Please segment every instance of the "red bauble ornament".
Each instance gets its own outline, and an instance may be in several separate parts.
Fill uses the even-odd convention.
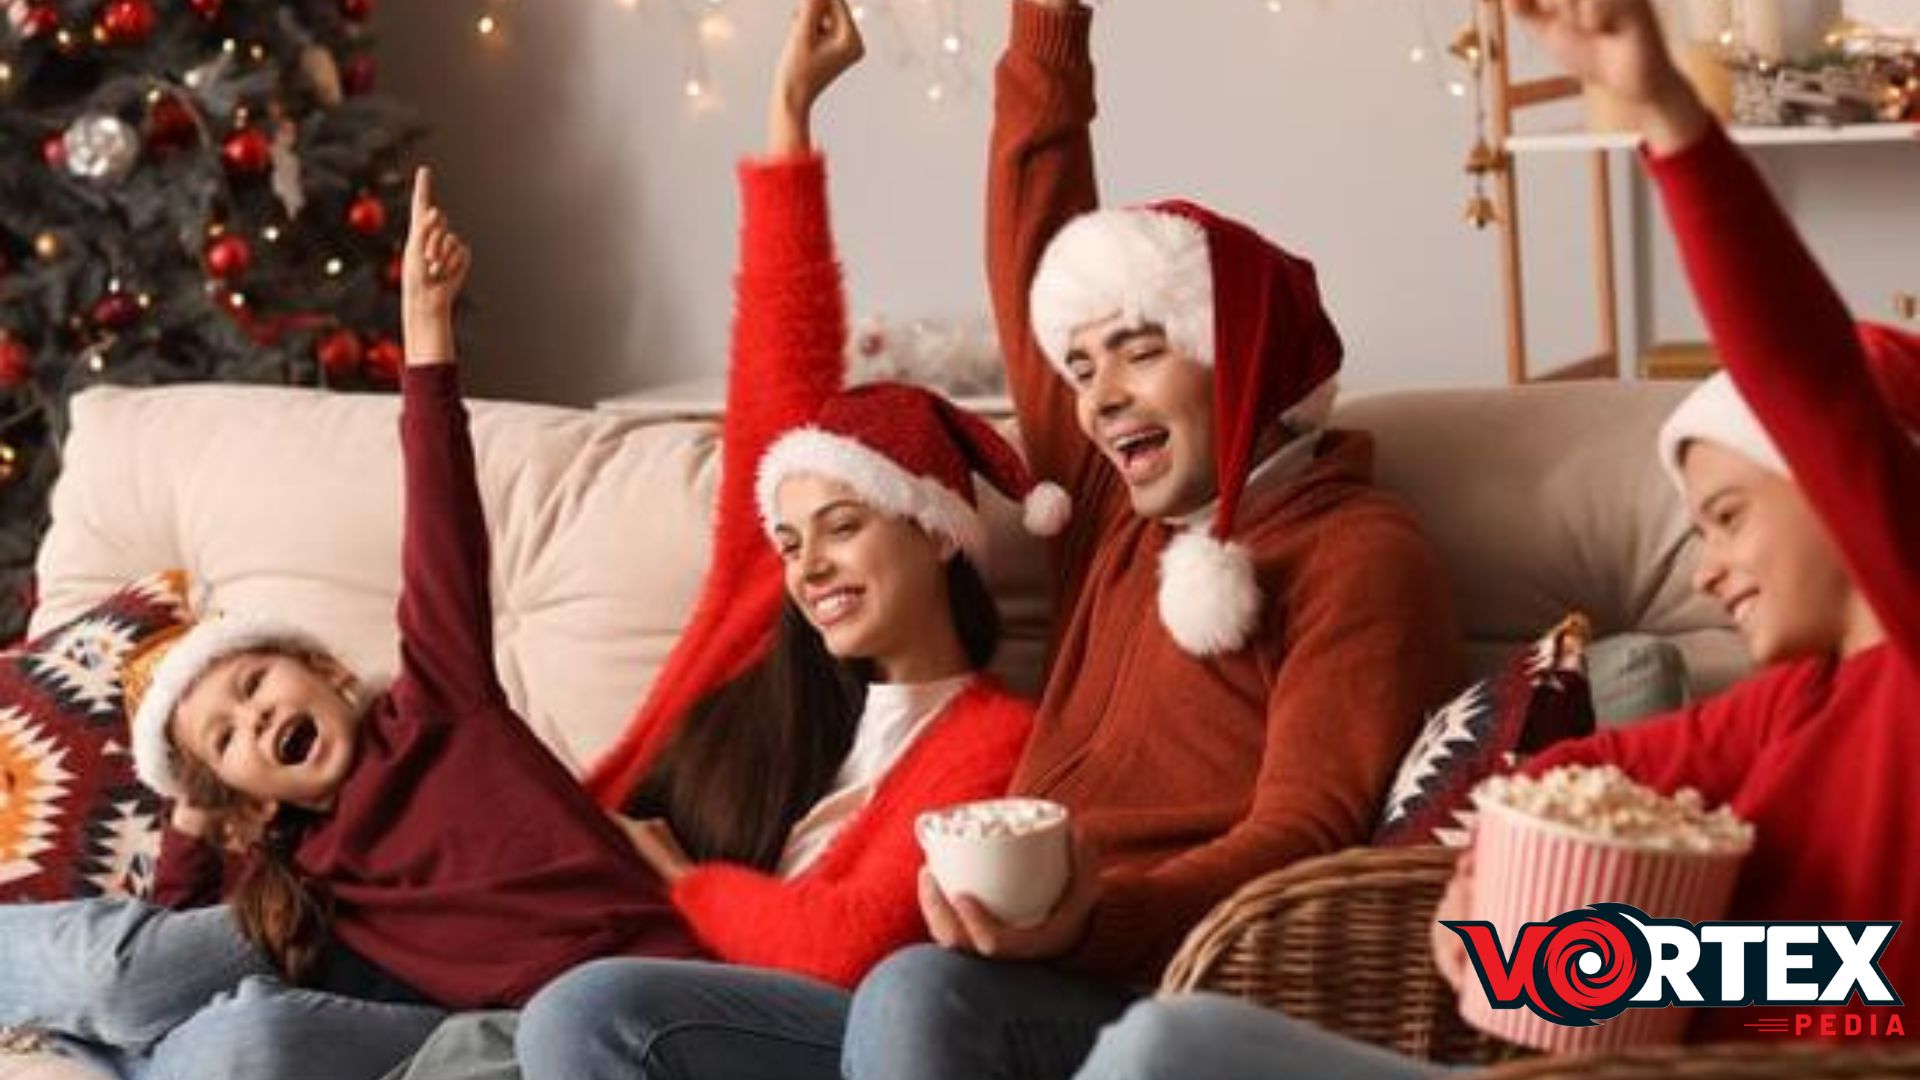
[[[41,143],[41,156],[48,167],[57,170],[62,169],[66,163],[67,157],[64,136],[58,132],[47,136]]]
[[[189,7],[198,15],[205,20],[210,22],[218,18],[222,11],[223,5],[223,0],[189,0]]]
[[[338,378],[349,376],[359,368],[364,356],[363,346],[357,335],[352,330],[338,329],[319,339],[315,347],[315,356],[328,376]]]
[[[230,136],[222,146],[222,160],[231,171],[244,174],[257,174],[266,172],[272,165],[272,151],[270,142],[264,134],[255,128],[245,128]]]
[[[231,234],[217,238],[205,251],[205,260],[208,271],[215,278],[228,280],[245,274],[251,264],[251,247],[245,239]]]
[[[138,318],[140,309],[135,299],[126,293],[108,293],[97,301],[91,310],[91,319],[97,326],[112,330],[124,329]]]
[[[9,337],[0,337],[0,390],[10,391],[24,384],[31,376],[31,354],[25,345]]]
[[[383,281],[386,287],[391,290],[397,290],[401,288],[403,282],[404,264],[403,256],[399,253],[395,253],[389,260],[384,270]]]
[[[357,21],[364,21],[371,16],[374,4],[372,0],[341,0],[341,11],[349,19]]]
[[[356,198],[348,209],[346,220],[349,227],[354,231],[364,236],[375,236],[384,231],[387,223],[387,212],[385,207],[377,197],[369,194]]]
[[[60,17],[58,11],[48,4],[36,4],[27,7],[19,25],[19,32],[23,38],[30,39],[55,33],[60,27]]]
[[[398,382],[405,363],[405,355],[402,346],[390,338],[380,337],[366,350],[365,365],[368,373],[375,378],[385,382]]]
[[[155,11],[148,0],[112,0],[104,10],[100,20],[100,26],[108,43],[119,45],[135,44],[145,41],[153,32],[156,21]]]
[[[349,58],[341,67],[341,82],[344,92],[349,95],[363,95],[372,91],[376,82],[377,64],[373,56],[369,54],[362,54]]]
[[[197,124],[190,109],[175,97],[162,97],[149,111],[146,138],[148,147],[158,153],[183,149],[193,144],[197,133]]]

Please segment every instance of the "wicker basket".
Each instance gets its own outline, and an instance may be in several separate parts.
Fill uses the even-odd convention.
[[[1608,1055],[1536,1057],[1480,1034],[1459,1019],[1454,996],[1431,962],[1429,927],[1459,853],[1442,848],[1357,848],[1302,862],[1252,881],[1222,903],[1190,933],[1161,981],[1163,994],[1206,990],[1246,999],[1338,1033],[1426,1060],[1459,1064],[1505,1062],[1462,1075],[1462,1080],[1543,1080],[1548,1077],[1593,1080],[1787,1080],[1920,1080],[1920,1050],[1791,1043],[1720,1044],[1639,1050]]]
[[[1250,1000],[1348,1036],[1418,1058],[1449,1063],[1482,1063],[1496,1056],[1496,1044],[1460,1020],[1453,995],[1430,959],[1430,924],[1458,853],[1452,849],[1422,848],[1358,848],[1304,861],[1254,880],[1225,901],[1190,933],[1162,979],[1162,993],[1208,990]]]

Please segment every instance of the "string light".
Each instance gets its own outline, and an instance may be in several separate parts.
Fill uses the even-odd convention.
[[[699,99],[705,94],[706,90],[705,84],[698,77],[690,77],[684,82],[684,95],[690,99]]]
[[[492,37],[498,30],[498,23],[495,17],[489,13],[479,17],[475,25],[476,32],[483,37]]]
[[[1265,0],[1265,8],[1269,13],[1278,14],[1282,12],[1283,8],[1282,0]]]
[[[339,258],[335,257],[327,260],[324,267],[325,273],[330,277],[338,277],[344,270],[344,262]]]
[[[962,50],[963,44],[961,39],[957,34],[949,33],[942,38],[941,47],[948,55],[958,55]]]
[[[280,228],[276,225],[268,225],[262,231],[262,235],[263,239],[270,243],[277,243],[281,238],[282,234]]]

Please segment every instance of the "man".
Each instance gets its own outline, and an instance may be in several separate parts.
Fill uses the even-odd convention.
[[[1312,267],[1239,224],[1186,202],[1098,212],[1089,127],[1095,111],[1088,11],[1075,0],[1014,0],[1011,42],[998,70],[989,184],[989,269],[1011,388],[1035,473],[1063,484],[1075,498],[1075,519],[1053,550],[1060,614],[1040,716],[1013,789],[1068,805],[1082,837],[1068,894],[1039,926],[1001,926],[971,897],[946,897],[923,875],[921,904],[939,945],[909,950],[884,963],[856,993],[844,1063],[854,1078],[1066,1076],[1081,1062],[1099,1029],[1156,979],[1190,926],[1246,880],[1295,860],[1367,841],[1385,789],[1423,714],[1458,686],[1458,638],[1439,561],[1406,508],[1371,485],[1371,444],[1364,435],[1325,429],[1342,352],[1338,334],[1320,305]]]

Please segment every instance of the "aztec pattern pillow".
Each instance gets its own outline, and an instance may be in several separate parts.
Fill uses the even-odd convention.
[[[1473,816],[1469,794],[1483,778],[1512,768],[1520,759],[1562,739],[1589,735],[1596,728],[1584,657],[1591,630],[1584,616],[1571,615],[1536,643],[1513,658],[1501,672],[1476,683],[1432,714],[1404,760],[1393,784],[1373,840],[1375,845],[1464,844]]]
[[[159,843],[161,801],[135,779],[127,741],[120,682],[121,663],[148,639],[188,619],[185,575],[170,571],[136,581],[75,620],[24,645],[0,653],[0,902],[50,901],[108,894],[143,895],[149,888]]]

